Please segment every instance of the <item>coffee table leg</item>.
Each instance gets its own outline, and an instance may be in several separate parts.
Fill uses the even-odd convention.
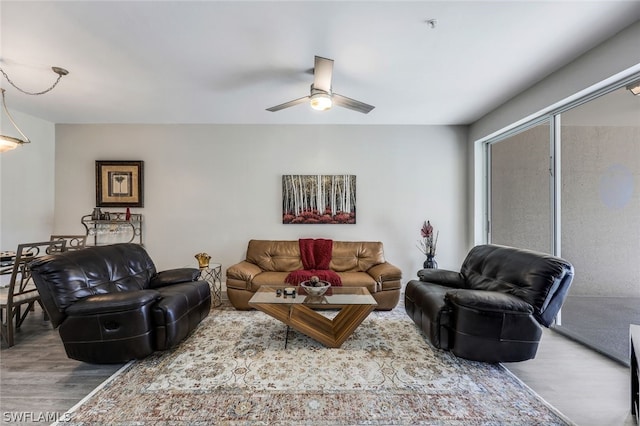
[[[284,348],[286,349],[288,345],[288,338],[290,329],[289,325],[286,325],[285,338],[285,344]]]

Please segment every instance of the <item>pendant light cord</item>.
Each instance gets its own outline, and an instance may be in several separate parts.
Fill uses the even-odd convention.
[[[50,91],[55,88],[58,83],[63,76],[68,74],[68,71],[58,67],[52,67],[52,70],[59,76],[56,80],[50,87],[45,90],[38,92],[32,92],[26,91],[20,88],[13,82],[2,68],[0,68],[0,71],[9,83],[15,88],[19,91],[25,94],[30,95],[41,95],[46,93]]]

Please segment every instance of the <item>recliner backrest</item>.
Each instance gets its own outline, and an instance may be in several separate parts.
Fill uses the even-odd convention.
[[[495,245],[480,245],[473,248],[468,254],[461,268],[461,272],[469,289],[496,291],[517,296],[532,305],[534,309],[534,317],[542,324],[548,327],[552,323],[566,296],[574,274],[573,266],[565,260],[548,254],[510,247]]]
[[[143,246],[131,243],[125,243],[106,246],[92,247],[82,250],[64,252],[40,258],[30,263],[33,278],[42,300],[54,327],[60,324],[66,316],[64,312],[67,307],[74,303],[91,295],[147,289],[150,280],[156,273],[156,268]]]

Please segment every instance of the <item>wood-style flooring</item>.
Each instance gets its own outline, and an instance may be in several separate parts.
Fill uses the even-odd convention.
[[[0,351],[0,424],[49,424],[31,421],[15,422],[22,414],[24,421],[53,413],[60,415],[73,406],[118,369],[122,365],[93,365],[71,360],[67,358],[56,330],[52,330],[50,324],[43,321],[42,311],[38,308],[31,313],[16,336],[17,345],[8,349],[3,341]],[[610,426],[635,424],[635,418],[630,414],[629,369],[597,353],[550,330],[546,330],[536,359],[524,362],[504,365],[549,403],[578,425],[583,426]]]
[[[552,330],[545,330],[535,359],[517,363],[507,363],[503,365],[549,403],[578,425],[583,426],[624,426],[635,425],[635,418],[631,413],[630,380],[630,369],[622,364],[603,355]]]

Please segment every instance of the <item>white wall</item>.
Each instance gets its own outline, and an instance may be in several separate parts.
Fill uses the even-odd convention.
[[[442,268],[458,269],[469,247],[467,235],[467,136],[465,127],[439,126],[368,126],[110,125],[56,125],[55,231],[59,233],[81,232],[80,216],[91,212],[95,204],[95,160],[143,160],[145,164],[144,188],[145,207],[131,211],[143,213],[145,218],[144,243],[159,269],[197,264],[193,254],[206,251],[225,268],[243,259],[249,239],[296,239],[302,237],[321,237],[339,240],[378,240],[384,242],[386,258],[401,268],[406,281],[414,277],[424,259],[416,247],[422,221],[429,218],[440,233],[437,260]],[[281,220],[281,178],[282,174],[353,174],[357,176],[357,225],[282,225]]]
[[[591,50],[489,113],[472,125],[470,129],[470,140],[475,141],[540,111],[545,110],[557,103],[561,103],[574,96],[579,96],[583,91],[587,93],[592,86],[598,86],[614,76],[630,75],[640,71],[640,50],[638,46],[640,38],[640,22],[636,22],[605,42]]]
[[[14,119],[32,142],[7,152],[0,154],[0,250],[16,250],[18,243],[48,241],[53,229],[54,203],[54,176],[55,130],[54,124],[16,111],[10,111]],[[12,136],[17,135],[8,120],[3,120],[0,126],[3,133]]]
[[[484,158],[480,140],[495,135],[517,124],[523,124],[535,117],[585,96],[616,82],[640,73],[640,50],[637,45],[640,38],[640,22],[636,22],[609,39],[500,106],[472,124],[469,129],[470,155],[469,205],[472,212],[469,227],[474,243],[482,243],[486,238],[486,220],[484,200],[486,192]]]

